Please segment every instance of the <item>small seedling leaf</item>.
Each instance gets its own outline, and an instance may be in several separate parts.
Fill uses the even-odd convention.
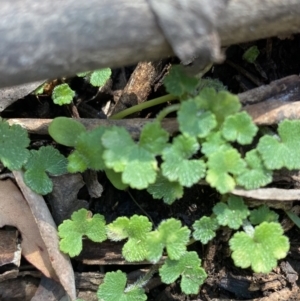
[[[150,185],[147,189],[148,193],[152,195],[154,199],[163,199],[163,200],[166,204],[171,205],[176,199],[180,199],[183,195],[183,186],[179,183],[175,181],[176,182],[171,182],[160,173],[158,173],[155,183]]]
[[[241,106],[240,102],[237,96],[230,93],[226,91],[221,91],[217,93],[214,89],[210,88],[206,88],[201,90],[199,94],[195,99],[198,107],[211,112],[215,115],[218,126],[222,125],[226,117],[232,115],[236,113],[240,110]]]
[[[24,180],[27,186],[37,193],[43,195],[50,193],[52,191],[53,185],[51,180],[47,174],[58,176],[67,173],[67,159],[57,150],[51,146],[44,146],[37,150],[30,150],[30,156],[24,167],[26,170],[24,176]]]
[[[72,101],[75,95],[75,93],[66,82],[57,86],[53,89],[52,95],[52,99],[55,104],[60,105],[70,104]]]
[[[21,169],[22,165],[26,162],[30,154],[27,148],[29,145],[30,141],[28,137],[27,131],[18,125],[13,125],[11,126],[6,122],[0,119],[0,159],[4,166],[12,170],[16,170]]]
[[[129,134],[124,128],[112,127],[110,130],[106,130],[102,138],[102,142],[105,148],[103,156],[106,166],[112,169],[116,172],[122,172],[122,180],[124,184],[129,184],[131,188],[141,189],[145,189],[151,184],[155,182],[157,170],[157,162],[154,155],[142,146],[136,145]]]
[[[185,94],[192,94],[195,90],[198,84],[198,79],[195,78],[187,75],[183,68],[183,66],[179,65],[175,65],[170,69],[169,74],[165,77],[164,82],[167,92],[175,96],[182,96]]]
[[[186,226],[182,227],[181,222],[173,218],[164,221],[159,225],[158,229],[148,234],[147,244],[148,246],[148,254],[147,259],[152,262],[156,262],[161,258],[164,247],[166,247],[167,253],[170,259],[177,260],[186,252],[186,246],[189,240],[190,230]]]
[[[213,153],[208,157],[208,161],[207,163],[208,169],[207,173],[206,180],[211,186],[216,188],[221,194],[227,193],[233,190],[235,186],[235,181],[232,175],[239,175],[245,171],[246,163],[241,157],[237,150],[232,148],[227,150],[220,150]]]
[[[255,149],[246,153],[245,160],[247,164],[247,166],[244,172],[236,177],[236,180],[239,185],[244,187],[247,189],[256,189],[260,187],[264,186],[272,182],[272,172],[264,167],[262,160],[258,153],[256,149]]]
[[[126,260],[130,262],[137,261],[141,261],[145,259],[147,255],[147,245],[146,240],[148,235],[152,228],[152,224],[147,217],[143,216],[134,215],[129,219],[125,217],[121,217],[116,220],[111,224],[107,225],[106,229],[108,237],[113,240],[121,240],[127,238],[129,239],[124,245],[122,250],[122,254]]]
[[[97,296],[100,301],[143,301],[147,300],[147,297],[142,289],[136,286],[132,286],[125,290],[126,283],[127,281],[126,274],[119,270],[115,272],[110,272],[106,273],[102,283],[99,287],[97,292]]]
[[[213,208],[213,212],[215,213],[218,224],[224,226],[228,226],[229,228],[237,230],[243,224],[243,220],[246,219],[250,212],[248,208],[244,203],[242,198],[237,196],[232,196],[232,195],[228,198],[227,202],[228,204],[221,202],[217,203]]]
[[[259,207],[258,208],[251,211],[249,219],[252,225],[256,225],[260,224],[265,221],[266,222],[277,222],[279,217],[277,213],[272,210],[267,206],[265,205],[263,205]]]
[[[102,144],[101,139],[105,131],[105,127],[98,127],[90,131],[80,134],[76,140],[75,146],[75,150],[68,158],[69,163],[68,166],[68,172],[81,172],[88,168],[95,170],[104,170],[105,166],[102,156],[104,151],[104,148]]]
[[[217,126],[217,122],[214,114],[209,111],[204,110],[197,105],[196,99],[190,99],[185,101],[181,104],[180,108],[177,114],[178,118],[179,126],[181,132],[185,135],[190,135],[188,136],[203,138],[207,136],[211,131],[213,129]]]
[[[82,249],[82,238],[85,236],[91,240],[95,242],[101,242],[106,240],[105,223],[104,215],[96,214],[92,217],[90,212],[85,209],[80,209],[72,214],[71,219],[65,220],[58,228],[58,234],[61,239],[60,242],[60,249],[65,253],[69,254],[70,257],[78,256]]]
[[[195,240],[199,240],[202,244],[206,244],[216,236],[216,232],[219,227],[218,221],[215,218],[204,216],[203,217],[196,221],[193,225],[194,233],[193,231],[193,236]]]
[[[164,150],[162,156],[164,160],[161,166],[162,170],[162,174],[170,181],[177,181],[183,186],[190,187],[204,177],[206,168],[205,164],[202,160],[192,159],[188,159],[199,150],[199,145],[196,138],[181,135],[175,138],[172,145]]]
[[[283,235],[283,229],[279,223],[272,222],[270,223],[264,222],[256,227],[252,237],[244,232],[237,232],[229,241],[230,248],[233,252],[232,257],[236,266],[243,268],[251,267],[254,272],[259,273],[269,273],[277,264],[277,260],[286,257],[289,247],[289,241],[287,237]]]
[[[300,145],[300,120],[284,120],[279,124],[278,129],[279,138],[266,135],[260,138],[257,148],[263,159],[264,163],[267,168],[272,170],[276,169],[280,169],[284,167],[290,170],[296,169],[300,169],[300,151],[299,153]]]
[[[160,123],[156,121],[156,122],[149,123],[144,126],[141,132],[140,138],[139,145],[150,152],[151,153],[155,155],[159,155],[163,152],[162,151],[167,145],[168,139],[169,141],[169,136],[168,132],[161,127]]]
[[[91,73],[90,78],[90,82],[92,86],[96,87],[100,87],[104,86],[111,76],[112,73],[110,68],[103,68],[105,69],[96,70]]]
[[[159,270],[160,277],[165,284],[170,284],[177,280],[181,275],[181,290],[186,294],[198,294],[200,287],[204,282],[207,277],[205,270],[201,266],[201,261],[199,258],[197,253],[193,251],[194,252],[187,252],[181,256],[179,260],[172,260],[168,258],[163,265]]]
[[[259,51],[257,46],[255,45],[253,46],[252,46],[245,51],[243,55],[243,59],[249,63],[253,64],[256,60],[260,53],[260,51]]]
[[[250,116],[250,115],[245,112],[241,112],[230,116],[227,116],[224,122],[221,130],[222,130],[223,137],[227,140],[231,142],[235,142],[236,140],[239,144],[243,145],[250,144],[252,141],[258,130],[258,128],[253,122]]]

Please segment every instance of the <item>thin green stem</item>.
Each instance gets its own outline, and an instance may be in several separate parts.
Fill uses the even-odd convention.
[[[135,199],[129,190],[127,190],[127,192],[133,201],[144,214],[149,218],[153,225],[154,225],[154,221],[152,220],[151,216],[147,214],[147,213],[139,204]]]
[[[156,120],[160,122],[169,114],[173,112],[178,111],[180,107],[180,104],[174,104],[176,105],[172,105],[165,108],[157,115]]]
[[[118,119],[122,119],[127,116],[145,109],[154,106],[170,101],[173,101],[179,99],[174,96],[170,94],[168,94],[161,97],[156,98],[152,100],[139,104],[124,110],[120,112],[109,117],[109,119],[118,120]]]

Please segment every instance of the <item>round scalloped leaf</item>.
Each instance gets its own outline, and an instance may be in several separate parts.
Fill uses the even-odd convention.
[[[103,215],[97,214],[92,216],[90,212],[85,209],[80,209],[72,214],[71,219],[64,221],[58,228],[58,234],[61,239],[60,244],[60,248],[63,252],[68,254],[72,257],[79,255],[82,249],[82,237],[85,236],[95,242],[101,242],[106,240],[105,224],[105,220]]]
[[[168,75],[164,78],[164,85],[169,93],[175,96],[182,96],[187,93],[191,93],[190,94],[194,92],[197,86],[199,81],[196,78],[188,76],[181,65],[175,65],[171,67],[171,68]]]
[[[147,300],[147,296],[144,293],[143,289],[133,285],[125,289],[126,283],[127,281],[126,274],[119,270],[115,272],[110,272],[106,273],[102,283],[99,287],[97,292],[97,296],[99,300],[104,301],[143,301]]]
[[[103,68],[105,69],[96,70],[92,72],[90,76],[90,80],[89,80],[92,86],[93,85],[95,87],[99,87],[104,86],[111,76],[111,72],[112,73],[110,68]]]
[[[147,242],[148,246],[148,254],[147,259],[153,262],[157,262],[160,258],[162,254],[163,248],[166,247],[167,253],[170,259],[177,260],[186,252],[186,246],[189,240],[190,230],[186,226],[182,227],[181,222],[171,217],[170,219],[163,221],[159,226],[157,230],[152,232],[148,234]]]
[[[201,261],[198,256],[197,252],[191,251],[193,252],[187,252],[177,260],[172,260],[168,258],[166,260],[162,267],[159,270],[159,274],[163,282],[167,284],[171,284],[175,281],[181,276],[181,290],[186,294],[198,294],[200,287],[204,282],[207,277],[205,271],[201,266]]]
[[[106,130],[102,138],[102,142],[105,148],[103,156],[105,163],[108,168],[112,168],[116,172],[123,172],[128,161],[128,159],[135,144],[130,135],[124,128],[114,126],[111,128]]]
[[[258,153],[256,149],[255,149],[246,153],[245,160],[247,164],[247,167],[245,171],[241,174],[236,177],[237,184],[246,188],[247,189],[256,189],[260,187],[262,187],[272,182],[272,171],[266,169],[262,162],[261,158]]]
[[[227,203],[229,204],[224,203],[220,202],[216,204],[213,208],[213,211],[216,216],[217,221],[219,225],[226,226],[230,227],[229,228],[237,230],[243,224],[243,220],[246,219],[250,212],[241,197],[231,195],[228,199]]]
[[[279,215],[268,207],[269,206],[263,205],[259,207],[258,208],[251,211],[249,219],[252,225],[257,225],[265,221],[266,222],[277,222],[279,217]]]
[[[114,221],[106,226],[106,230],[108,238],[113,241],[118,241],[128,238],[128,230],[130,221],[129,218],[125,217],[119,217]]]
[[[236,113],[240,110],[241,106],[240,102],[238,97],[226,91],[220,91],[218,94],[213,88],[204,88],[195,99],[199,108],[203,108],[203,109],[211,111],[215,116],[218,124],[220,127],[223,123],[225,118]]]
[[[279,138],[266,135],[260,138],[257,148],[263,159],[264,163],[267,168],[272,170],[276,169],[280,169],[284,167],[290,170],[296,169],[300,169],[300,151],[299,153],[300,145],[300,120],[284,120],[279,124],[278,129]]]
[[[207,163],[208,169],[207,173],[206,180],[211,186],[216,188],[221,194],[227,193],[233,190],[235,186],[235,181],[232,175],[238,175],[244,172],[246,164],[236,149],[229,149],[227,150],[220,150],[211,154],[208,158],[208,162]]]
[[[280,224],[272,222],[270,223],[264,222],[256,227],[252,237],[244,232],[237,232],[229,241],[230,248],[232,251],[232,257],[236,266],[244,268],[247,268],[251,266],[252,270],[257,273],[269,273],[277,264],[277,260],[286,257],[289,247],[289,241],[287,237],[283,235],[283,230]]]
[[[6,122],[0,119],[0,159],[4,166],[12,170],[16,170],[21,169],[22,165],[26,162],[30,155],[29,150],[28,152],[27,148],[30,142],[27,131],[18,125],[13,125],[11,126]]]
[[[72,101],[75,95],[75,91],[73,91],[67,83],[65,83],[60,85],[59,85],[54,88],[52,94],[52,99],[55,104],[60,105],[70,104]]]
[[[199,145],[196,138],[181,135],[175,138],[172,145],[164,150],[162,156],[164,161],[161,166],[162,170],[162,174],[170,181],[178,181],[182,186],[190,187],[204,177],[206,168],[204,161],[195,159],[188,159],[199,150]]]
[[[49,135],[58,143],[66,146],[73,147],[74,147],[77,139],[80,134],[86,132],[86,130],[84,126],[79,122],[73,119],[64,117],[56,117],[50,124],[48,128]]]
[[[27,162],[24,166],[26,170],[24,176],[24,180],[27,186],[37,193],[43,195],[50,193],[52,191],[53,185],[51,180],[46,173],[53,175],[59,175],[67,173],[67,159],[57,150],[51,146],[42,146],[38,151],[34,150],[30,150],[30,156]]]
[[[185,101],[181,104],[180,108],[177,113],[180,131],[185,135],[202,138],[206,137],[211,131],[213,129],[217,126],[217,122],[215,116],[211,112],[203,110],[197,106],[197,102],[193,99],[188,99],[190,100]]]
[[[163,150],[167,145],[167,143],[169,139],[169,133],[161,127],[161,124],[157,121],[155,122],[147,123],[143,128],[141,132],[140,138],[139,145],[150,152],[151,153],[155,155],[160,155]]]
[[[193,231],[193,236],[195,240],[199,240],[202,244],[206,244],[216,236],[216,231],[219,227],[219,225],[216,219],[211,217],[203,216],[203,217],[196,221],[193,225],[194,233]]]
[[[180,183],[176,182],[171,182],[160,173],[158,173],[155,183],[150,185],[147,189],[148,193],[150,193],[154,199],[163,199],[163,200],[166,204],[171,205],[175,200],[180,199],[183,195],[183,187]]]
[[[202,143],[201,148],[201,152],[207,156],[208,157],[212,154],[217,151],[225,151],[232,148],[224,139],[221,135],[221,132],[213,132],[215,133],[211,133],[206,137],[205,142]]]
[[[105,131],[105,127],[98,127],[91,131],[80,134],[76,141],[75,146],[75,150],[68,158],[68,171],[72,173],[85,171],[88,168],[95,170],[101,170],[105,169],[104,161],[102,157],[104,149],[101,140],[102,136]]]
[[[224,122],[221,130],[224,138],[229,141],[232,142],[236,141],[240,144],[243,145],[250,144],[252,141],[258,130],[258,128],[253,122],[251,117],[248,113],[244,112],[240,112],[230,116],[227,116]]]

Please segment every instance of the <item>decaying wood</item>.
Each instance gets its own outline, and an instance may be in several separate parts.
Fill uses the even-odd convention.
[[[130,133],[135,140],[139,137],[141,130],[146,123],[153,121],[153,119],[146,119],[136,118],[134,119],[113,120],[93,119],[78,119],[78,121],[82,123],[89,130],[99,126],[104,126],[108,127],[114,125],[126,128]],[[8,122],[10,124],[18,124],[24,128],[30,133],[44,135],[48,135],[48,127],[52,120],[50,119],[9,119]],[[165,119],[162,123],[163,128],[167,130],[171,134],[178,130],[178,125],[175,119]]]
[[[87,2],[71,0],[59,1],[40,0],[38,4],[31,0],[5,0],[0,2],[0,30],[1,34],[0,55],[1,59],[0,72],[0,87],[16,85],[27,82],[73,75],[79,72],[106,67],[114,67],[128,65],[143,61],[153,61],[173,54],[172,50],[159,27],[147,1],[143,0],[130,1],[118,0],[111,1],[105,0],[101,1],[91,0]],[[230,1],[221,18],[218,18],[216,25],[222,44],[227,45],[279,35],[299,32],[300,24],[300,2],[296,0],[262,0],[240,0]],[[200,13],[202,8],[199,4]]]
[[[258,103],[264,101],[269,101],[278,99],[288,101],[286,102],[291,102],[300,100],[300,77],[297,75],[292,75],[274,81],[267,85],[263,85],[256,88],[243,93],[238,94],[240,101],[243,105],[250,105]]]
[[[161,61],[157,63],[151,62],[140,62],[135,69],[125,87],[123,90],[121,95],[112,112],[113,115],[123,110],[135,105],[142,103],[146,101],[152,89],[154,82],[161,71],[162,67]]]
[[[283,201],[281,202],[288,201],[295,201],[300,199],[300,189],[291,189],[269,188],[264,188],[252,190],[245,190],[237,188],[231,192],[232,194],[248,198],[250,198],[258,200],[266,200]]]

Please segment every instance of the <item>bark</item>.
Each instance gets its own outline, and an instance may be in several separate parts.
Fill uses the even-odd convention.
[[[145,0],[128,1],[122,0],[109,1],[105,0],[76,1],[72,0],[58,1],[41,0],[37,3],[31,0],[0,1],[0,33],[1,37],[0,52],[1,61],[0,68],[0,87],[10,86],[38,80],[73,75],[78,72],[105,67],[114,67],[127,65],[147,60],[156,60],[173,54],[171,49],[158,25],[153,13]],[[218,20],[216,25],[223,45],[243,42],[272,36],[298,32],[300,27],[300,0],[262,0],[231,0],[227,8]]]

